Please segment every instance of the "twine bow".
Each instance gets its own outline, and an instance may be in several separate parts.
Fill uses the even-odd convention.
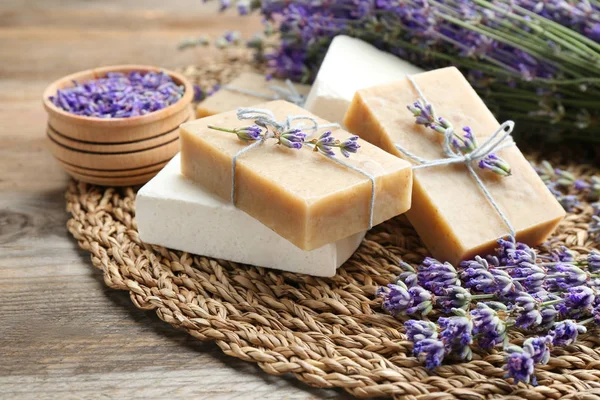
[[[442,147],[446,157],[434,160],[426,160],[408,151],[396,142],[395,147],[404,155],[417,163],[412,169],[418,169],[455,164],[464,164],[488,201],[493,207],[504,223],[509,230],[511,235],[515,238],[516,234],[514,228],[508,218],[500,208],[473,167],[473,163],[483,159],[493,152],[515,145],[511,135],[514,128],[514,122],[509,120],[502,123],[499,127],[482,145],[477,147],[471,152],[463,154],[454,149],[452,145],[452,139],[455,132],[450,128],[445,130]],[[418,93],[420,98],[425,104],[429,104],[420,88],[411,76],[406,76]]]
[[[280,100],[282,99],[299,106],[303,106],[306,99],[303,95],[298,92],[291,80],[287,79],[285,83],[287,87],[283,87],[275,85],[269,85],[268,89],[274,93],[271,95],[262,93],[248,89],[227,85],[223,86],[223,89],[256,97],[268,100]]]
[[[305,115],[290,115],[283,121],[277,121],[273,113],[267,109],[245,108],[239,108],[237,111],[237,118],[241,120],[254,120],[256,124],[265,128],[272,127],[280,132],[288,130],[292,128],[292,122],[297,121],[306,121],[310,122],[310,127],[297,126],[309,132],[308,137],[313,136],[319,129],[340,128],[340,125],[336,123],[324,124],[319,124],[315,118]],[[369,230],[373,225],[373,218],[376,188],[376,179],[374,175],[342,160],[334,157],[325,156],[331,160],[361,174],[369,179],[371,183],[371,190],[369,214]],[[238,151],[232,158],[232,175],[231,202],[235,205],[236,168],[238,158],[244,154],[261,145],[268,139],[273,137],[273,134],[265,134],[262,138]],[[314,149],[314,145],[310,143],[303,144]]]

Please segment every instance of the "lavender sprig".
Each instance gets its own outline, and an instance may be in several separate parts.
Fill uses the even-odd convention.
[[[477,147],[477,142],[474,134],[470,127],[462,127],[465,133],[462,137],[455,133],[452,125],[447,119],[437,116],[432,105],[419,100],[416,102],[407,106],[408,110],[414,115],[416,124],[426,126],[443,135],[449,134],[453,135],[452,146],[457,153],[466,154],[473,152]],[[511,175],[510,165],[494,153],[490,153],[478,162],[479,168],[490,171],[501,176],[507,176]]]
[[[356,153],[361,146],[357,143],[359,136],[352,136],[343,141],[338,140],[333,137],[331,131],[327,131],[318,138],[306,141],[307,134],[300,129],[296,128],[291,128],[281,132],[276,129],[270,130],[257,124],[239,128],[231,129],[208,125],[209,129],[236,134],[239,139],[245,142],[261,140],[272,138],[277,139],[277,144],[292,149],[300,150],[306,144],[312,145],[314,151],[317,151],[329,157],[335,157],[335,153],[332,148],[337,147],[345,157],[349,157],[351,153]]]

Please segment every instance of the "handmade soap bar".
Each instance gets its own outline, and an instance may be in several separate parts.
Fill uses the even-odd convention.
[[[272,96],[277,95],[277,91],[270,89],[270,87],[275,87],[287,90],[289,89],[285,81],[276,79],[267,80],[265,75],[245,71],[227,85],[208,97],[197,105],[197,117],[200,118],[217,114],[235,109],[239,107],[250,107],[269,100],[265,98],[246,93],[248,91],[259,93],[265,96]],[[298,94],[305,97],[310,89],[309,85],[294,83],[293,85]],[[286,100],[285,96],[280,98]]]
[[[303,250],[312,250],[369,228],[372,181],[366,176],[323,155],[306,148],[296,150],[277,145],[274,139],[269,140],[238,158],[235,181],[237,206]],[[233,111],[182,124],[180,128],[182,170],[183,174],[225,200],[230,201],[232,182],[232,157],[249,145],[234,134],[213,130],[207,126],[234,128],[248,126],[253,121],[239,120]],[[393,156],[370,144],[359,139],[360,150],[347,159],[338,153],[336,157],[374,176],[376,181],[373,221],[374,225],[405,212],[410,206],[410,195],[412,184],[412,174],[410,164]],[[306,110],[284,101],[274,101],[255,106],[259,108],[271,110],[278,121],[283,121],[290,115],[311,115]],[[333,128],[333,136],[342,141],[351,136],[347,131]],[[316,118],[320,125],[328,122]]]
[[[332,122],[343,123],[344,116],[356,91],[365,88],[394,81],[407,75],[422,72],[421,69],[388,53],[379,50],[370,44],[358,39],[342,35],[334,37],[309,93],[304,107],[319,116]]]
[[[508,234],[509,230],[464,165],[454,165],[415,170],[412,207],[407,216],[425,244],[435,257],[452,262],[456,262],[494,249],[496,239]],[[415,124],[415,117],[405,107],[418,99],[417,92],[408,78],[393,83],[357,91],[345,120],[349,130],[392,154],[402,157],[394,143],[427,160],[444,158],[441,142],[442,136],[431,129]],[[515,229],[519,241],[532,245],[540,244],[550,234],[565,215],[564,210],[548,190],[516,146],[501,149],[497,154],[511,165],[512,175],[505,177],[474,167],[494,199]],[[459,133],[464,126],[470,127],[481,145],[500,125],[457,68],[450,67],[412,76],[427,99],[434,107],[437,115],[450,121]]]
[[[351,256],[360,244],[365,232],[361,232],[311,251],[302,251],[239,209],[185,178],[180,171],[180,159],[177,155],[164,169],[138,192],[136,199],[136,218],[140,237],[144,242],[193,253],[242,263],[317,276],[334,276],[337,268]]]

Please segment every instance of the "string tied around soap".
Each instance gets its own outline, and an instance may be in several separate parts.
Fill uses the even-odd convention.
[[[289,115],[282,121],[278,121],[271,110],[254,108],[238,108],[237,113],[238,120],[253,120],[256,125],[266,129],[265,134],[255,141],[237,152],[232,158],[231,202],[235,205],[236,193],[236,176],[237,162],[240,157],[265,143],[269,139],[276,137],[268,128],[275,130],[280,134],[297,129],[308,133],[305,137],[310,137],[320,130],[329,129],[339,129],[340,125],[336,123],[319,124],[316,118],[308,115]],[[371,183],[371,193],[369,205],[369,230],[373,225],[373,219],[376,189],[376,179],[373,174],[332,155],[331,147],[338,147],[347,158],[350,152],[355,153],[360,146],[356,143],[358,136],[347,138],[344,142],[336,141],[331,136],[331,131],[327,131],[317,140],[305,141],[304,136],[300,147],[305,146],[319,152],[331,160],[368,178]],[[210,126],[209,128],[223,131],[236,133],[236,130],[231,130]],[[293,126],[294,121],[301,121],[301,125]]]
[[[306,100],[305,96],[299,93],[291,80],[287,79],[285,82],[285,87],[274,85],[269,85],[267,88],[274,94],[267,94],[248,89],[230,85],[224,85],[222,89],[226,90],[272,101],[277,100],[285,100],[299,106],[303,106]]]
[[[418,165],[413,165],[413,169],[419,169],[456,164],[461,164],[465,165],[467,169],[488,201],[502,220],[512,236],[516,237],[516,232],[510,221],[493,197],[482,180],[473,167],[473,163],[484,160],[492,155],[496,151],[515,145],[511,135],[515,125],[513,121],[508,120],[501,124],[492,135],[483,142],[481,146],[477,146],[467,153],[461,153],[453,142],[455,133],[452,127],[447,127],[443,133],[443,141],[442,146],[445,158],[433,160],[427,160],[412,153],[399,144],[395,142],[395,148]],[[429,110],[432,110],[432,106],[427,100],[419,86],[411,76],[406,76],[417,92],[421,100]]]

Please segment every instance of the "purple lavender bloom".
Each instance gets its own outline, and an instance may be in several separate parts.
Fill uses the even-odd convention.
[[[574,182],[574,188],[578,191],[585,191],[589,189],[590,189],[591,185],[583,180],[581,179],[579,179]]]
[[[569,263],[575,261],[575,254],[565,246],[561,246],[559,250],[553,253],[553,258],[556,262]]]
[[[472,352],[470,346],[473,342],[473,336],[472,332],[473,328],[473,324],[470,318],[463,315],[456,315],[458,316],[446,317],[440,317],[438,320],[438,324],[442,330],[440,334],[441,340],[444,344],[447,354],[455,357],[460,360],[470,360],[472,356]]]
[[[597,250],[593,250],[588,254],[587,259],[587,261],[588,271],[593,274],[598,273],[600,272],[600,252],[596,251]]]
[[[524,351],[530,354],[535,364],[547,364],[550,358],[550,350],[549,346],[552,342],[552,337],[549,335],[539,337],[529,338],[524,341],[523,346]]]
[[[568,288],[567,292],[563,294],[564,302],[557,305],[556,307],[558,310],[560,315],[564,317],[566,316],[579,317],[584,312],[588,311],[592,306],[595,300],[595,291],[587,286],[579,286]]]
[[[440,311],[444,313],[449,313],[456,309],[460,309],[467,310],[471,301],[471,293],[466,289],[460,286],[453,285],[445,288],[441,289],[441,295],[436,295],[434,298],[435,305],[440,307]]]
[[[420,285],[437,295],[441,295],[444,293],[444,289],[449,286],[460,286],[460,283],[456,269],[449,263],[442,263],[428,256],[418,268],[417,276]]]
[[[220,0],[219,3],[219,11],[224,11],[231,7],[231,0]]]
[[[397,282],[397,284],[388,284],[387,288],[378,288],[377,295],[383,297],[383,308],[391,314],[395,316],[402,314],[414,314],[427,315],[432,309],[432,294],[426,290],[419,286],[414,286],[408,289],[405,284],[401,282]]]
[[[596,301],[596,303],[592,311],[592,315],[594,319],[594,324],[598,326],[600,326],[600,302],[598,301]]]
[[[542,316],[538,306],[538,301],[533,296],[526,292],[521,292],[516,298],[513,307],[513,311],[516,312],[517,318],[516,317],[515,325],[520,328],[527,329],[539,326],[542,321]]]
[[[195,85],[193,86],[194,90],[194,102],[198,102],[204,99],[205,97],[205,96],[204,92],[199,85]]]
[[[351,136],[351,137],[342,142],[339,146],[340,150],[345,157],[350,157],[350,153],[357,153],[358,150],[361,146],[357,143],[359,137],[357,136]]]
[[[540,328],[546,330],[554,326],[558,312],[553,304],[548,306],[545,306],[541,308],[540,312],[542,316],[542,320],[540,324]]]
[[[411,111],[416,118],[415,122],[419,125],[423,125],[427,127],[431,126],[432,123],[435,123],[436,119],[434,111],[432,105],[428,103],[426,104],[422,103],[420,100],[410,105],[407,106],[408,110]]]
[[[419,342],[425,339],[435,339],[438,337],[437,328],[436,324],[430,321],[416,320],[407,320],[404,324],[406,331],[407,339],[415,343]]]
[[[408,271],[404,272],[399,275],[397,280],[403,282],[408,287],[417,286],[419,285],[418,281],[418,277],[417,274],[411,271]]]
[[[280,134],[278,143],[286,147],[294,149],[301,149],[303,144],[306,137],[306,134],[299,129],[295,128],[283,132]]]
[[[420,359],[425,361],[425,367],[430,370],[431,370],[440,365],[443,361],[445,354],[445,349],[444,345],[440,340],[434,339],[424,339],[415,343],[413,350],[414,355]]]
[[[572,211],[577,207],[579,207],[580,203],[579,199],[574,195],[562,195],[562,194],[557,197],[557,199],[566,211]]]
[[[588,279],[588,274],[580,268],[570,264],[559,264],[554,267],[555,273],[548,277],[546,284],[549,290],[553,291],[557,289],[565,290],[571,287],[580,286],[586,283]]]
[[[242,128],[239,128],[234,131],[240,140],[245,141],[249,141],[260,140],[262,133],[262,128],[256,124]]]
[[[555,346],[566,346],[571,344],[576,341],[577,337],[579,333],[584,333],[587,331],[585,327],[572,320],[567,320],[556,323],[554,326],[554,328],[549,334],[552,338],[552,344]]]
[[[506,349],[507,352],[505,369],[507,372],[506,376],[513,378],[515,384],[522,382],[529,384],[531,382],[535,384],[534,370],[534,361],[532,355],[521,348],[517,346],[511,346]]]
[[[471,319],[473,323],[473,335],[477,336],[479,346],[484,349],[490,349],[506,342],[507,338],[506,325],[504,321],[498,316],[497,311],[492,308],[485,303],[478,303],[476,309],[470,311]]]
[[[246,0],[238,0],[237,4],[237,8],[239,15],[243,15],[241,16],[247,15],[250,13],[251,9],[250,1]]]
[[[482,169],[491,171],[499,175],[504,176],[511,176],[511,170],[509,164],[505,161],[493,153],[489,153],[484,159],[480,160],[478,166]]]
[[[326,131],[318,139],[315,144],[315,149],[324,154],[331,157],[336,156],[332,149],[331,146],[335,144],[335,139],[332,135],[332,131]]]

